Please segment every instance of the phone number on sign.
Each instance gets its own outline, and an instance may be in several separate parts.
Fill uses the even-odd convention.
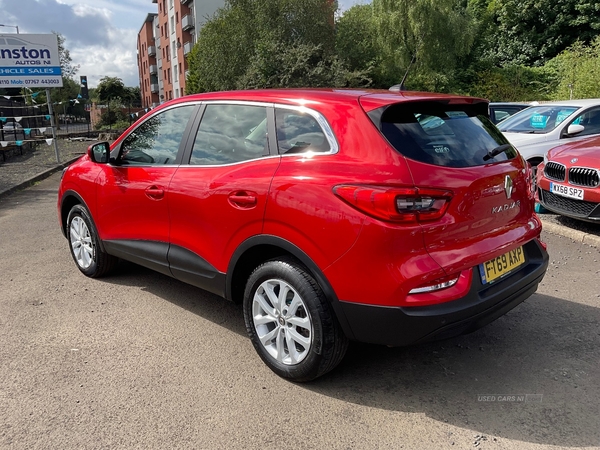
[[[25,80],[20,79],[4,80],[0,79],[0,85],[32,85],[36,86],[41,85],[41,87],[51,85],[61,85],[61,79],[23,79]]]

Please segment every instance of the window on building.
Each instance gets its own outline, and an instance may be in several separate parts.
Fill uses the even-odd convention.
[[[176,42],[174,39],[172,42],[172,46],[173,58],[176,58],[177,56],[177,47]]]
[[[170,85],[172,83],[171,76],[171,70],[169,67],[167,70],[167,80]]]
[[[171,10],[174,6],[174,2],[173,0],[169,0],[169,6]]]
[[[170,20],[171,24],[171,33],[172,35],[175,31],[174,16],[171,16]]]
[[[176,10],[175,15],[175,21],[178,25],[179,22],[178,13]]]
[[[176,82],[177,84],[178,80],[178,73],[175,69],[173,72],[174,82]]]
[[[182,74],[182,65],[183,64],[179,63],[179,74]]]
[[[167,45],[166,48],[166,60],[169,61],[170,61],[170,56],[169,45]]]

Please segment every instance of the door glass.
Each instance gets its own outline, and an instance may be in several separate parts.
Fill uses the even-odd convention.
[[[276,112],[276,125],[278,146],[280,154],[301,153],[310,151],[317,152],[326,152],[330,151],[330,146],[323,131],[315,118],[309,114],[294,110],[278,109]]]
[[[211,104],[206,106],[196,137],[191,157],[190,164],[199,165],[217,165],[228,164],[255,159],[269,154],[267,135],[267,111],[265,106]]]
[[[586,111],[578,116],[571,124],[578,124],[583,126],[584,130],[580,133],[577,134],[577,136],[583,136],[596,134],[600,134],[600,108],[594,108]]]
[[[131,133],[123,142],[121,149],[120,163],[130,165],[157,165],[174,164],[177,155],[184,131],[190,117],[196,106],[191,104],[166,110],[152,117],[144,122]]]

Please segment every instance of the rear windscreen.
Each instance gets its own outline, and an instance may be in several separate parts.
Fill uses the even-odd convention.
[[[517,154],[516,150],[510,146],[492,158],[488,155],[499,147],[509,142],[483,113],[481,107],[470,105],[457,105],[434,103],[403,103],[389,106],[370,112],[369,115],[384,136],[394,148],[406,157],[429,164],[448,167],[471,167],[514,158]]]

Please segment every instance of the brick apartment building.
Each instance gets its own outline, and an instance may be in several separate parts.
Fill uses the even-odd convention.
[[[156,106],[165,101],[185,95],[185,90],[187,66],[186,56],[191,50],[195,42],[197,34],[208,18],[214,14],[217,9],[224,6],[224,0],[150,0],[158,6],[158,13],[149,13],[146,18],[138,34],[137,44],[138,66],[142,99],[142,107],[147,108]]]

